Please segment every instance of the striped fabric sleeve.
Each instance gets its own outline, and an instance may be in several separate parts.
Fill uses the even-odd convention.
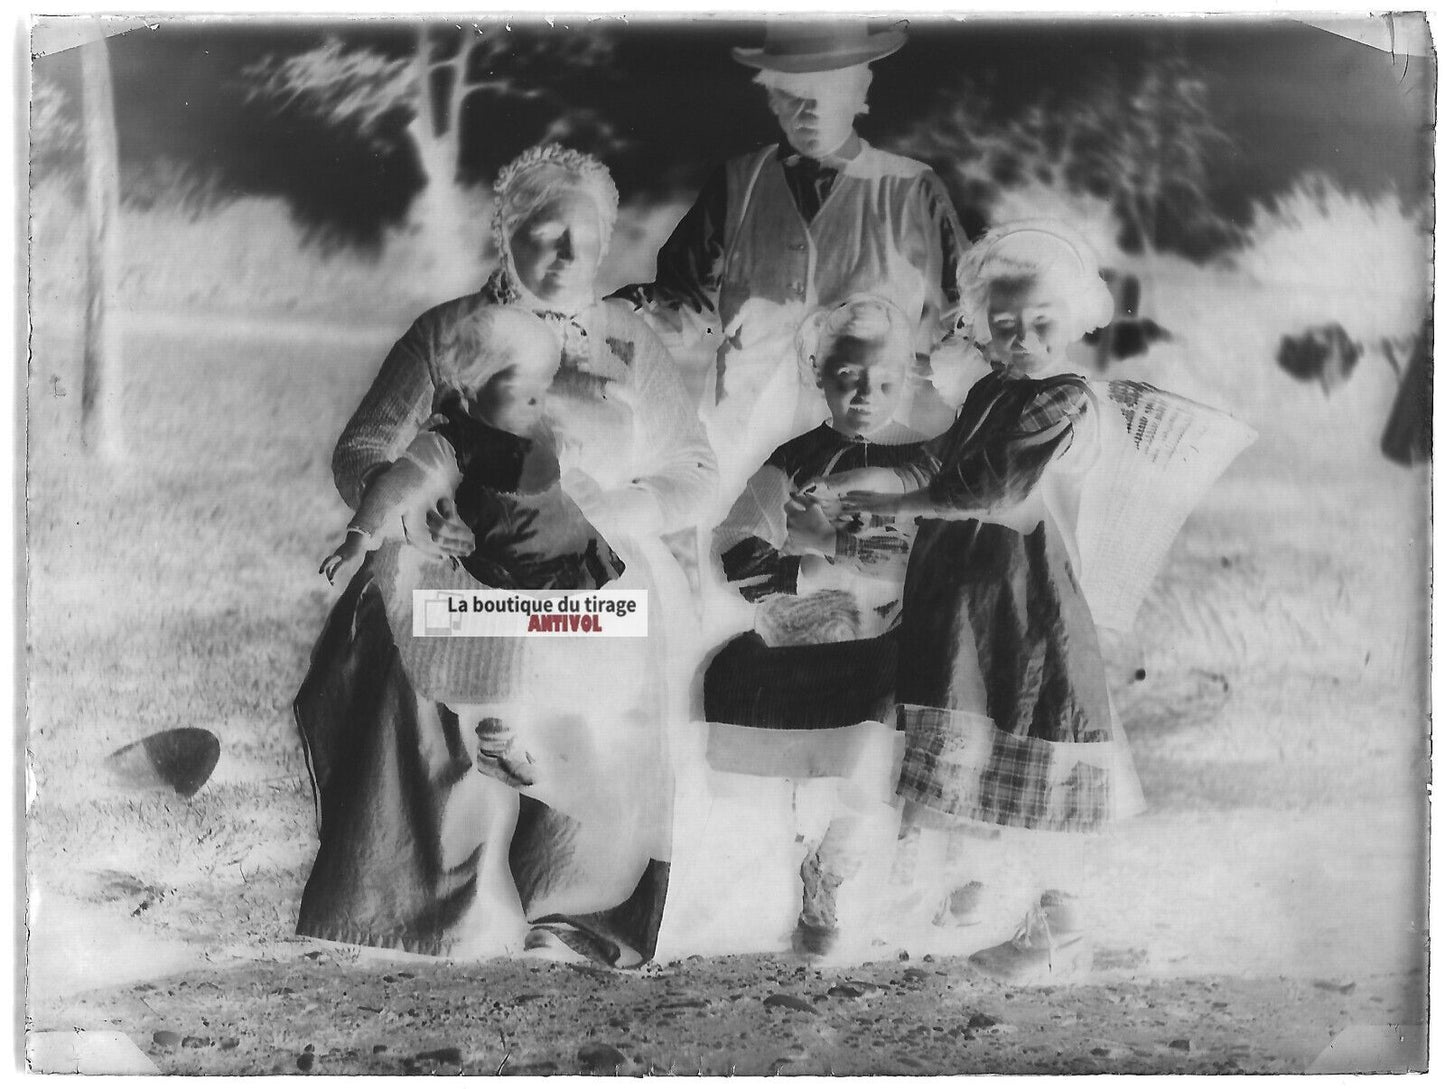
[[[1079,474],[1091,468],[1099,460],[1108,441],[1106,431],[1121,419],[1106,398],[1102,403],[1092,389],[1081,382],[1079,388],[1083,394],[1069,409],[1070,444],[1058,452],[1053,463],[1059,471],[1069,474]]]
[[[374,473],[397,460],[431,414],[435,390],[435,330],[430,315],[422,315],[390,350],[371,386],[342,433],[332,458],[333,475],[339,494],[354,510],[359,506],[365,484]]]
[[[1071,378],[1045,385],[1020,414],[1016,431],[1021,435],[1039,435],[1051,432],[1062,424],[1072,424],[1086,413],[1091,406],[1092,396],[1084,380]]]

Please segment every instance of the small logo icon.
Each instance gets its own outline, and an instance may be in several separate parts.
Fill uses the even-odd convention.
[[[426,635],[448,635],[458,629],[460,624],[460,615],[450,610],[450,600],[444,595],[440,598],[426,601],[424,608],[424,627]]]

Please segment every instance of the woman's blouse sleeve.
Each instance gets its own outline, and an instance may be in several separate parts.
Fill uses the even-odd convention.
[[[377,471],[397,459],[430,416],[436,387],[434,367],[435,324],[428,313],[417,320],[388,354],[366,395],[343,431],[333,454],[333,473],[338,492],[353,510],[359,506],[366,481]]]
[[[693,524],[715,493],[717,482],[717,462],[696,411],[688,397],[669,354],[653,332],[642,321],[625,312],[621,303],[611,303],[612,314],[626,316],[625,335],[631,346],[630,380],[638,449],[646,452],[638,458],[637,474],[628,486],[650,495],[656,503],[661,524],[660,532],[669,532]]]
[[[1005,509],[1021,502],[1033,492],[1050,462],[1093,433],[1086,423],[1093,409],[1093,395],[1083,379],[1072,376],[1040,384],[1036,393],[1018,412],[1017,418],[1010,427],[989,427],[987,435],[976,437],[948,432],[937,441],[941,463],[927,491],[936,506],[981,511]],[[967,414],[967,405],[955,428],[962,426]],[[1008,407],[1000,402],[993,411],[1006,411]]]

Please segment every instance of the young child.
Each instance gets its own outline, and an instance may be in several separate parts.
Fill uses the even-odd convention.
[[[598,588],[620,574],[623,565],[562,488],[555,442],[543,418],[549,389],[558,373],[561,346],[542,320],[520,307],[486,306],[458,327],[445,351],[452,357],[455,385],[438,396],[438,409],[399,459],[369,482],[343,543],[321,563],[321,572],[330,580],[378,546],[380,539],[404,518],[416,526],[436,501],[450,499],[475,538],[475,549],[461,560],[436,560],[415,549],[402,549],[394,568],[377,572],[387,603],[388,620],[409,677],[419,695],[450,705],[463,721],[472,720],[480,742],[479,769],[516,787],[534,783],[532,761],[499,717],[483,715],[476,707],[525,695],[525,678],[538,672],[538,658],[547,656],[546,644],[520,639],[415,637],[412,633],[412,589],[464,590],[483,588],[535,590]]]
[[[910,535],[890,519],[845,519],[818,479],[839,470],[872,471],[875,487],[896,486],[900,478],[888,469],[912,465],[923,458],[922,437],[893,420],[913,357],[908,322],[900,310],[881,298],[861,295],[807,320],[799,336],[799,356],[826,401],[832,419],[777,448],[749,482],[715,535],[713,548],[727,579],[748,602],[758,602],[754,629],[727,644],[709,665],[704,678],[705,716],[710,725],[709,763],[718,770],[795,780],[795,813],[812,811],[815,828],[803,835],[802,906],[793,938],[795,950],[806,955],[828,955],[839,941],[837,890],[861,867],[868,819],[888,817],[897,737],[882,721],[891,717],[895,633]],[[903,474],[915,488],[924,483],[922,472],[907,469]]]
[[[1083,377],[1068,373],[1068,346],[1111,319],[1112,302],[1087,245],[1062,224],[1036,220],[995,227],[970,254],[980,309],[974,328],[986,331],[992,371],[971,389],[953,426],[929,446],[938,459],[926,487],[898,496],[861,489],[841,497],[844,511],[919,517],[904,593],[896,693],[907,744],[898,792],[905,801],[905,843],[923,823],[953,828],[953,847],[969,842],[956,834],[967,824],[1051,832],[1086,832],[1143,807],[1131,761],[1113,717],[1097,634],[1078,579],[1073,530],[1081,475],[1094,457],[1101,411]],[[1033,902],[1014,938],[970,958],[977,969],[1018,983],[1067,981],[1089,971],[1092,952],[1077,895],[1050,886]],[[1064,870],[1077,879],[1081,851],[1032,835],[1010,846],[1032,858],[1035,876],[1054,886]],[[955,890],[939,920],[972,911],[977,885]]]

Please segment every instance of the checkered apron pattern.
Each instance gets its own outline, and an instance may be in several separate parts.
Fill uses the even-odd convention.
[[[899,709],[900,725],[907,737],[898,790],[899,795],[930,809],[963,820],[1045,831],[1091,831],[1120,816],[1113,787],[1120,760],[1128,757],[1116,742],[1061,743],[1011,735],[997,729],[988,717],[967,712],[904,704]]]

